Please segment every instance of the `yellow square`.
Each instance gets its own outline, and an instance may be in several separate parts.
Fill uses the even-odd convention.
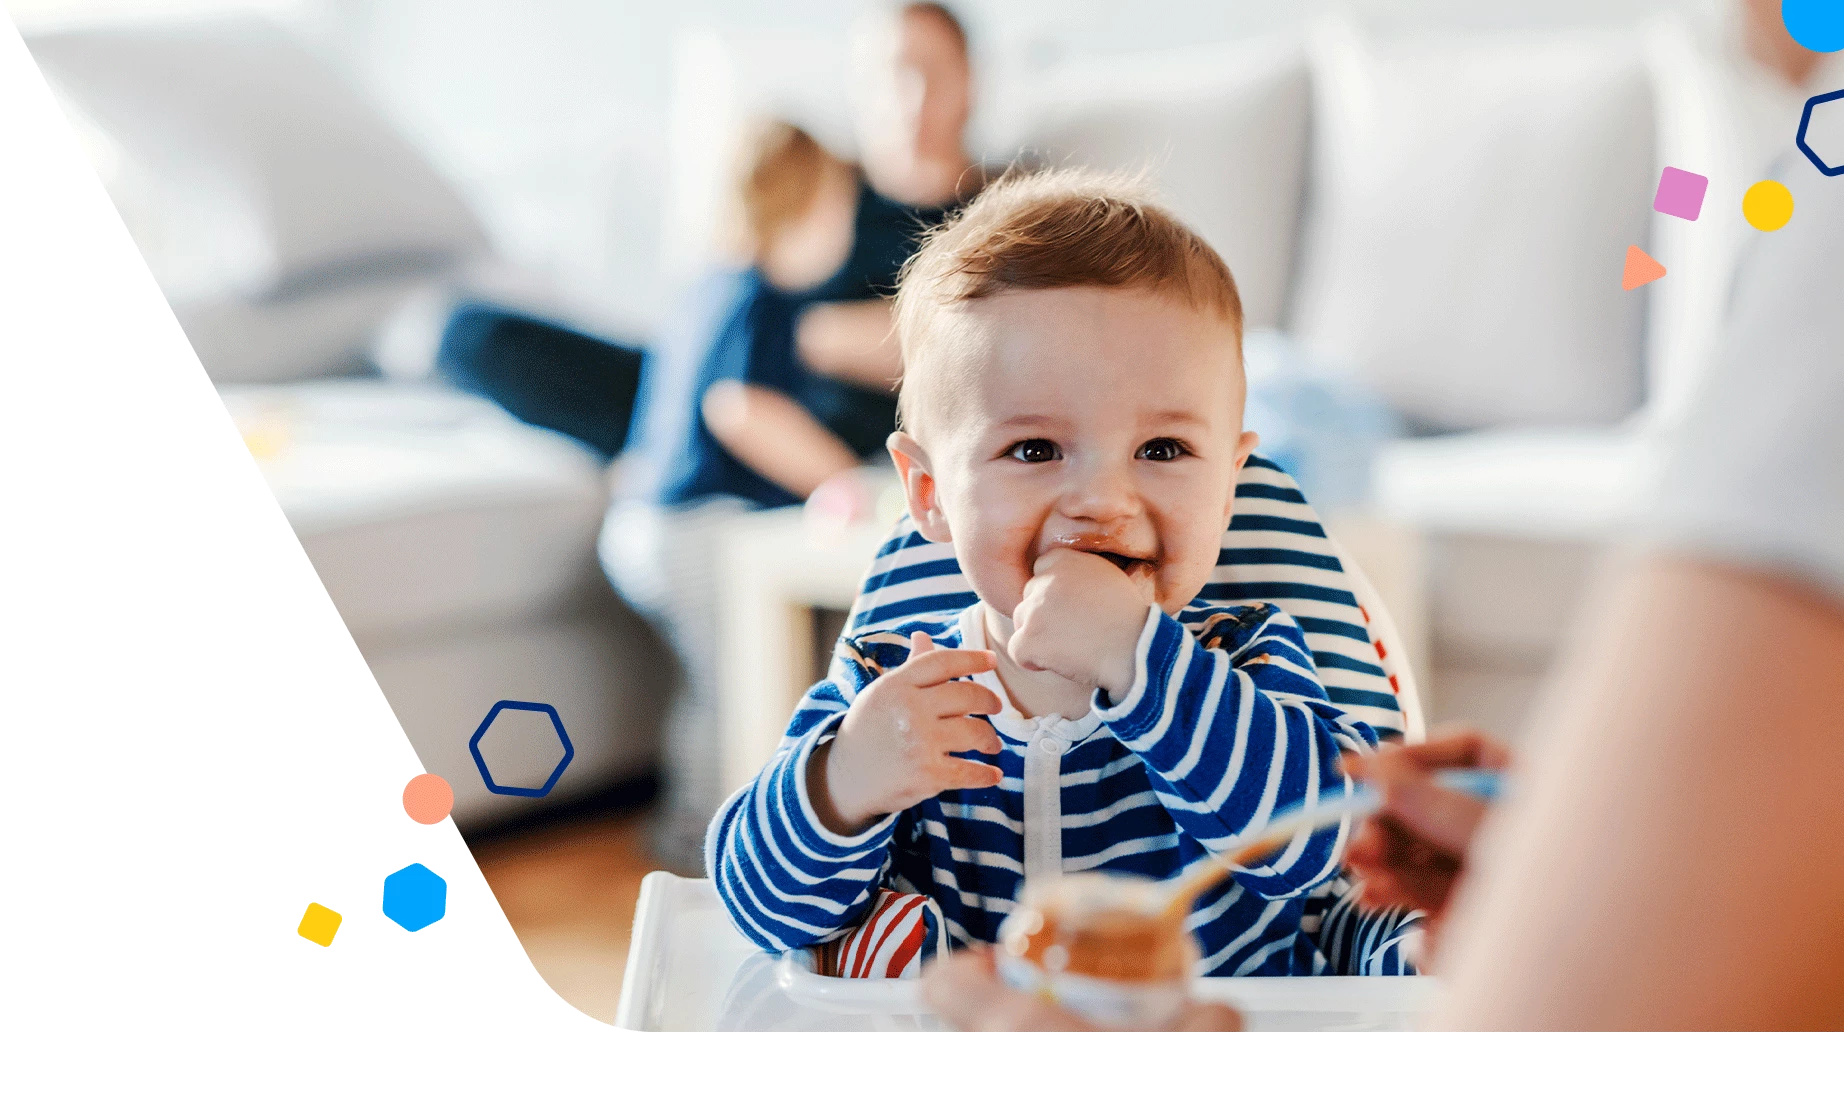
[[[343,917],[338,913],[318,903],[309,903],[298,928],[299,935],[323,947],[329,947],[341,924]]]

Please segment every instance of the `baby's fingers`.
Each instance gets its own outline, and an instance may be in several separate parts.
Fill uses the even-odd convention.
[[[938,735],[939,751],[945,754],[974,751],[995,755],[1002,751],[1003,743],[995,731],[988,723],[975,719],[964,717],[958,720],[949,720],[942,723],[943,732]]]
[[[946,758],[941,778],[941,790],[979,790],[997,786],[1002,778],[1002,772],[996,767],[972,760],[957,758]]]
[[[919,654],[913,652],[910,658],[890,675],[901,675],[904,681],[917,687],[929,687],[965,676],[993,670],[995,666],[994,655],[988,651],[933,648]],[[913,636],[926,640],[927,635],[919,633]]]
[[[947,718],[978,714],[987,715],[1000,713],[1002,705],[997,695],[977,682],[954,681],[936,685],[922,690],[918,696],[929,712],[941,718]]]

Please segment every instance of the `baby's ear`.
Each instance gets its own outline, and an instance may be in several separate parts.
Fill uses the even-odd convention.
[[[1244,431],[1239,438],[1234,459],[1234,473],[1229,493],[1229,504],[1225,509],[1225,528],[1233,517],[1236,494],[1240,472],[1248,459],[1259,445],[1260,439],[1258,434],[1252,431]]]
[[[1244,431],[1241,435],[1237,445],[1235,459],[1235,467],[1238,473],[1248,459],[1260,444],[1259,434],[1253,431]]]
[[[928,540],[938,543],[951,543],[947,519],[938,500],[938,488],[932,473],[932,465],[925,450],[910,434],[897,430],[888,437],[886,444],[903,484],[909,514],[921,534]]]

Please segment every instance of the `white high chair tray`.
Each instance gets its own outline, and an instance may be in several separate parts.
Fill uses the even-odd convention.
[[[817,976],[805,954],[779,957],[763,953],[732,928],[711,883],[655,871],[643,880],[616,1021],[617,1027],[655,1031],[770,1030],[930,1030],[941,1026],[921,1005],[913,982],[852,981]],[[1303,977],[1299,978],[1206,978],[1198,981],[1197,996],[1236,1005],[1250,1030],[1412,1030],[1433,1004],[1438,985],[1433,979],[1417,977]]]

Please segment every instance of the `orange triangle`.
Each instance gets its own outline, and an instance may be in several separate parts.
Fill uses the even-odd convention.
[[[1622,283],[1624,289],[1629,291],[1659,279],[1667,273],[1666,268],[1637,246],[1629,246],[1625,261]]]

